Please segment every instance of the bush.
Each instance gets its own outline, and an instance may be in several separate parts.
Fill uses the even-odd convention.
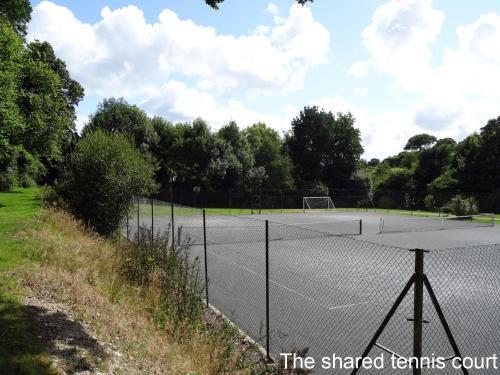
[[[468,215],[473,215],[478,213],[478,203],[474,197],[462,197],[461,195],[457,195],[448,202],[446,206],[446,210],[457,216]]]
[[[429,195],[426,195],[423,202],[424,204],[425,209],[429,211],[434,211],[436,207],[436,201],[433,195],[431,194],[427,194]]]
[[[191,256],[189,243],[183,243],[174,247],[170,246],[170,233],[157,233],[152,240],[150,228],[140,227],[139,235],[135,235],[135,241],[124,247],[122,257],[122,263],[120,267],[125,277],[140,286],[147,287],[155,287],[161,295],[158,310],[154,311],[155,318],[164,325],[167,321],[184,326],[197,323],[204,310],[204,303],[202,297],[204,285],[200,283],[199,270],[199,259]]]
[[[63,197],[73,214],[82,220],[101,234],[109,235],[118,230],[122,220],[127,215],[133,195],[148,194],[157,188],[153,179],[155,169],[151,162],[146,159],[138,150],[133,147],[125,134],[111,134],[98,130],[88,134],[77,144],[64,169],[61,181],[57,188],[58,193]]]

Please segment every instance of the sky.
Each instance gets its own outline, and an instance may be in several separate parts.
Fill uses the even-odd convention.
[[[289,130],[291,121],[306,106],[315,105],[330,112],[351,112],[361,133],[366,159],[387,157],[401,151],[410,136],[425,132],[441,138],[451,137],[458,141],[485,125],[487,120],[500,116],[500,4],[497,0],[416,0],[364,1],[317,0],[303,7],[290,0],[226,0],[216,12],[200,0],[53,0],[31,2],[34,9],[28,31],[28,39],[49,41],[59,57],[65,61],[72,76],[84,86],[86,96],[77,109],[77,127],[81,129],[104,98],[121,97],[145,110],[151,116],[161,116],[172,122],[190,121],[201,116],[215,130],[233,120],[242,128],[261,121],[283,133]]]

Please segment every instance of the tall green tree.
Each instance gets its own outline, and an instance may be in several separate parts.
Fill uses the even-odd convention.
[[[321,110],[315,107],[305,107],[293,121],[291,125],[292,129],[286,141],[289,154],[295,166],[295,176],[298,186],[303,187],[314,181],[320,181],[332,188],[348,188],[352,177],[363,150],[360,137],[360,131],[354,127],[354,118],[350,113],[346,114],[338,113],[337,115]]]
[[[82,133],[91,132],[97,129],[101,129],[113,133],[125,133],[130,135],[139,149],[144,152],[148,152],[158,140],[157,134],[150,120],[144,111],[137,106],[129,104],[125,99],[121,98],[118,99],[112,98],[102,100],[95,113],[91,115],[88,123]]]
[[[56,57],[51,46],[47,43],[33,42],[25,46],[22,36],[17,33],[12,24],[0,15],[0,176],[2,189],[9,189],[14,183],[37,179],[45,170],[49,169],[62,160],[65,147],[71,139],[74,130],[75,108],[83,96],[83,90],[79,84],[71,78],[63,61]]]
[[[432,147],[424,149],[418,154],[418,162],[415,171],[415,179],[416,189],[422,191],[427,190],[429,184],[435,179],[442,175],[451,168],[456,149],[456,142],[450,138],[446,138],[435,141],[437,142]]]
[[[224,159],[226,160],[227,164],[226,172],[223,180],[222,187],[227,188],[232,188],[243,187],[248,180],[254,177],[253,170],[255,162],[253,154],[247,139],[244,134],[240,130],[236,122],[232,121],[230,123],[220,128],[217,134],[226,144],[223,150]]]
[[[253,152],[256,166],[264,168],[267,177],[262,186],[268,188],[289,189],[293,187],[292,168],[292,164],[290,159],[286,153],[282,151],[282,141],[277,131],[269,127],[263,123],[257,123],[245,129],[244,132]]]
[[[410,138],[407,143],[404,149],[407,150],[413,151],[418,150],[416,151],[421,151],[430,147],[437,141],[436,137],[425,133],[421,134],[418,134]]]
[[[2,0],[0,3],[0,20],[2,18],[10,23],[15,31],[21,36],[24,37],[26,34],[27,25],[31,19],[32,8],[30,4],[29,0]]]

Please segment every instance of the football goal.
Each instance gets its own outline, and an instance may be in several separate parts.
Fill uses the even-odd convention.
[[[303,212],[315,210],[316,211],[320,210],[329,211],[335,211],[335,206],[332,200],[329,196],[321,196],[319,197],[303,197]]]

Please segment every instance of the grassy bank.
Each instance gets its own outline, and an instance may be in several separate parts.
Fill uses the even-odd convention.
[[[0,194],[0,320],[0,367],[2,374],[54,374],[59,372],[50,364],[49,356],[43,343],[37,341],[37,328],[23,305],[24,295],[30,295],[39,298],[50,296],[51,301],[69,307],[77,321],[92,327],[100,344],[86,351],[88,365],[105,373],[212,374],[229,373],[234,374],[261,373],[269,371],[257,353],[224,321],[213,316],[198,317],[196,321],[175,322],[165,311],[165,307],[175,305],[176,301],[166,300],[158,273],[149,273],[141,280],[130,278],[122,266],[135,255],[128,243],[106,240],[88,231],[77,221],[63,211],[40,209],[35,190],[23,190],[15,193]],[[110,352],[119,352],[122,364],[117,367],[108,357]],[[118,367],[126,370],[114,371]]]
[[[8,193],[0,193],[0,367],[2,374],[53,374],[57,373],[50,364],[48,354],[38,336],[37,327],[31,319],[28,311],[22,302],[24,290],[21,286],[23,272],[32,269],[33,263],[30,256],[34,242],[25,240],[23,230],[36,227],[36,216],[39,211],[39,201],[36,195],[36,189],[24,189]]]

